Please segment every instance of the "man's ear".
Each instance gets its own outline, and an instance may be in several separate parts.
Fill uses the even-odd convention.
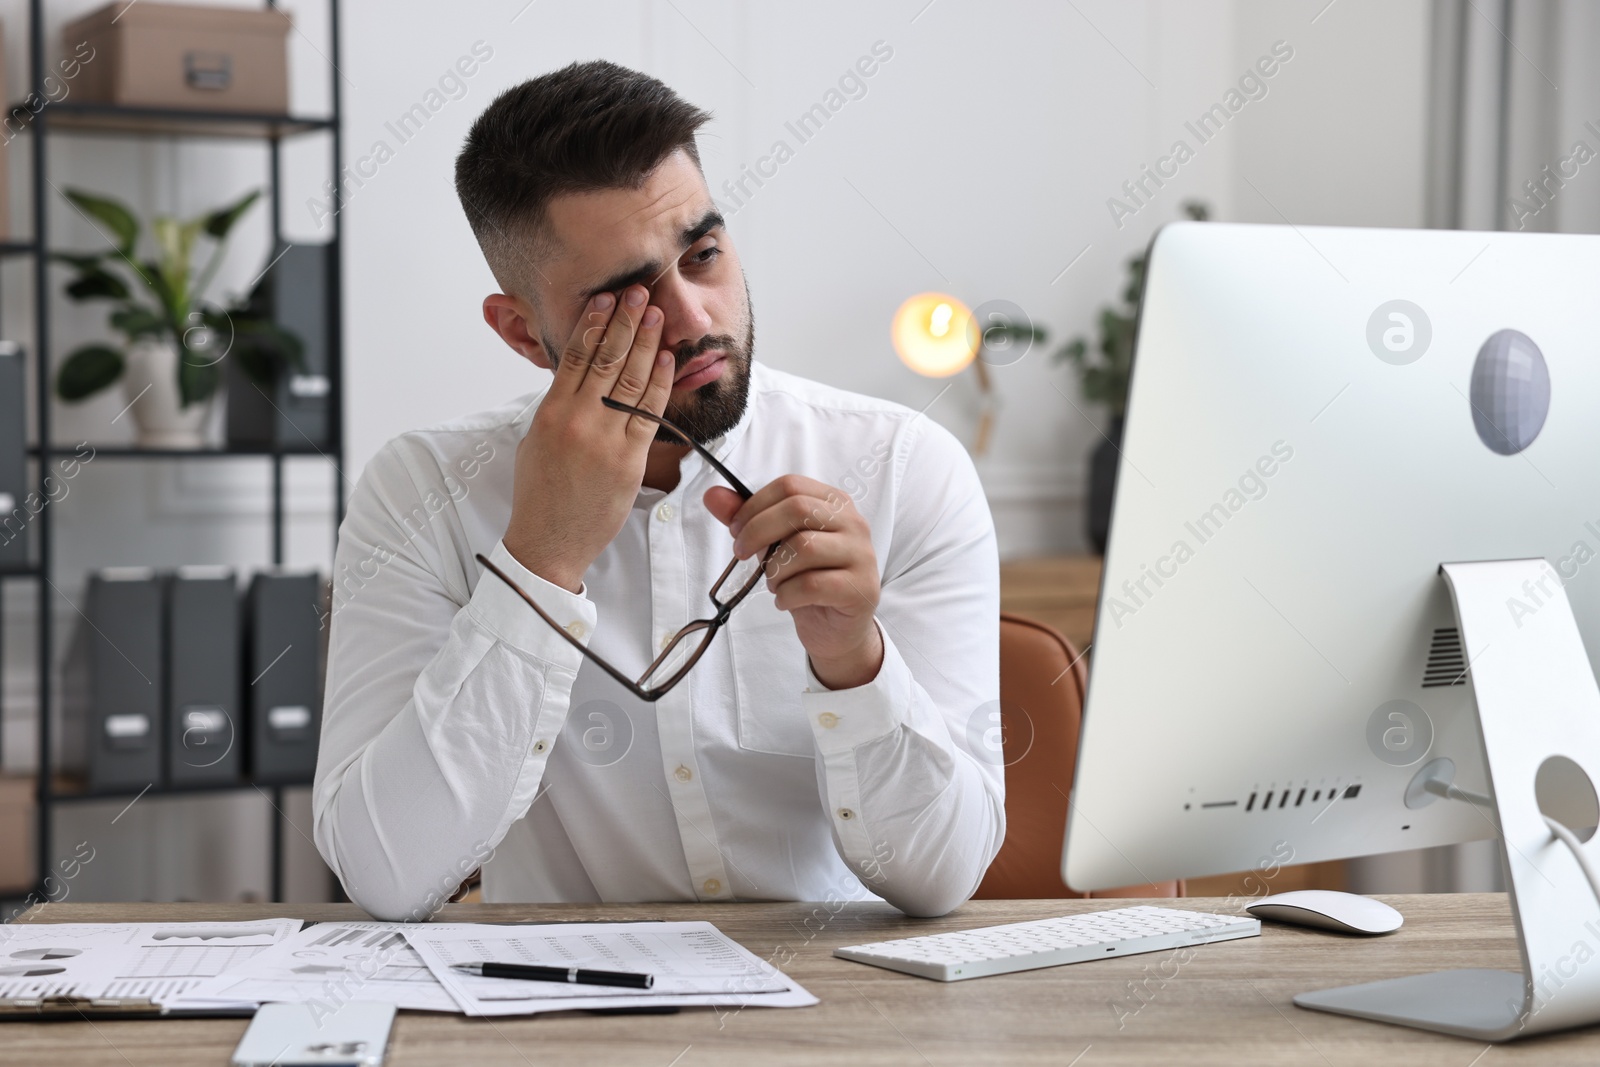
[[[552,370],[552,362],[539,336],[532,312],[524,300],[501,293],[496,293],[485,297],[482,307],[484,320],[510,348],[540,368]]]

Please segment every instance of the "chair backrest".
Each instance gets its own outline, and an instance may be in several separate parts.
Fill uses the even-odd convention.
[[[1060,870],[1068,800],[1075,767],[1087,676],[1082,657],[1063,634],[1046,624],[1005,612],[1000,619],[1000,714],[1005,764],[1007,836],[975,895],[979,898],[1020,899],[1094,897],[1170,897],[1182,895],[1182,882],[1170,882],[1083,894],[1071,890],[1061,881]]]

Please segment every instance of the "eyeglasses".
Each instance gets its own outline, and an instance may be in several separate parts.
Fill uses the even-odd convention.
[[[480,552],[474,557],[522,598],[559,636],[640,700],[653,703],[680,683],[705,653],[716,633],[725,625],[735,608],[757,587],[780,543],[775,541],[759,558],[732,559],[707,594],[715,611],[712,616],[691,621],[663,642],[660,653],[637,679],[632,679],[581,643],[534,601],[533,597]],[[652,421],[692,448],[737,492],[743,501],[754,494],[711,453],[668,419],[606,397],[601,400],[608,408]]]

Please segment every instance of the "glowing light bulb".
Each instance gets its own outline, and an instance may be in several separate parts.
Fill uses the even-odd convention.
[[[929,377],[947,377],[961,371],[974,360],[978,346],[978,332],[973,326],[971,312],[961,301],[945,294],[929,292],[914,296],[905,301],[896,312],[891,325],[891,336],[897,355],[912,370]]]

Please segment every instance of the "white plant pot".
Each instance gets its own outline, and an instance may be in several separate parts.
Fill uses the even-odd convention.
[[[122,381],[136,427],[136,445],[150,448],[204,448],[204,433],[216,396],[180,408],[180,394],[177,380],[178,350],[172,341],[143,338],[130,345],[125,354],[126,363]]]

